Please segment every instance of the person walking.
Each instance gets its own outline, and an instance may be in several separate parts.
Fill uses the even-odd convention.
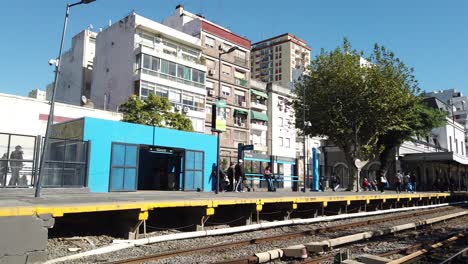
[[[385,186],[387,185],[387,180],[385,176],[386,175],[381,175],[383,176],[380,176],[379,188],[380,188],[381,193],[385,193],[384,188],[385,190]]]
[[[243,166],[243,161],[244,160],[240,159],[239,160],[235,167],[235,178],[237,183],[236,186],[236,192],[244,192],[244,187],[246,187],[250,193],[250,188],[248,187],[246,183],[245,174]]]
[[[340,181],[338,177],[335,175],[333,175],[332,178],[332,180],[331,180],[333,192],[336,192],[338,189],[340,185]]]
[[[230,162],[230,165],[227,171],[227,175],[229,182],[227,189],[229,191],[235,191],[235,183],[234,179],[235,179],[234,175],[235,171],[235,164],[234,162]]]
[[[413,172],[410,176],[411,176],[410,178],[411,188],[413,193],[416,193],[416,176]]]
[[[8,186],[15,186],[19,184],[19,173],[20,171],[23,167],[23,153],[22,148],[20,145],[16,145],[15,149],[10,155],[10,165],[12,173]]]
[[[401,193],[401,190],[403,181],[403,177],[402,173],[398,170],[397,174],[396,175],[396,180],[395,184],[396,190],[397,193]]]
[[[6,177],[8,170],[8,160],[7,162],[8,157],[8,153],[4,153],[2,157],[0,159],[0,186],[2,186],[6,185]]]
[[[272,175],[270,166],[268,164],[264,170],[264,177],[267,183],[268,192],[275,192],[276,190],[273,183],[273,175]]]
[[[410,174],[408,173],[406,173],[403,178],[403,182],[405,187],[405,191],[407,192],[411,192],[410,176]]]

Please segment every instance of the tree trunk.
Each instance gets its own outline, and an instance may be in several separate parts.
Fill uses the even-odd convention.
[[[378,172],[378,179],[375,180],[379,181],[381,177],[386,176],[392,159],[394,156],[396,145],[386,145],[384,149],[380,154],[379,156],[380,166]]]
[[[345,151],[344,150],[345,157],[348,164],[350,179],[350,184],[348,187],[349,190],[355,190],[357,185],[357,181],[356,183],[357,177],[357,168],[355,165],[355,157],[354,157],[349,153]],[[342,181],[341,183],[343,184],[343,179],[341,179]]]

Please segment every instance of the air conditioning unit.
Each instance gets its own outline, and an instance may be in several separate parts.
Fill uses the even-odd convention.
[[[183,111],[184,113],[188,113],[190,109],[188,108],[190,107],[185,107],[187,106],[183,107]]]
[[[241,103],[242,107],[246,107],[246,102],[243,102]]]
[[[208,93],[209,96],[214,96],[215,94],[214,90],[209,90]]]
[[[213,69],[209,69],[209,72],[208,72],[210,76],[212,76],[216,74],[216,71]]]
[[[176,105],[175,108],[176,111],[181,111],[182,110],[182,106],[180,105]]]

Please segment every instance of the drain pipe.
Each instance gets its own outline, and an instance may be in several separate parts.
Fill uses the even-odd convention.
[[[114,240],[113,244],[96,249],[47,261],[45,264],[49,264],[72,260],[90,256],[103,254],[137,246],[175,240],[195,238],[210,236],[223,235],[276,227],[283,226],[301,224],[307,224],[351,218],[363,217],[409,211],[435,208],[454,205],[468,204],[468,200],[462,202],[446,203],[442,204],[405,208],[392,209],[380,211],[367,212],[318,217],[305,219],[295,219],[271,222],[235,227],[211,230],[189,232],[165,235],[132,240]]]

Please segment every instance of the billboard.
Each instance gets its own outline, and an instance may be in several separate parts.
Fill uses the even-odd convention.
[[[226,120],[226,102],[223,100],[217,100],[212,106],[212,131],[223,132],[225,132],[227,123]]]

